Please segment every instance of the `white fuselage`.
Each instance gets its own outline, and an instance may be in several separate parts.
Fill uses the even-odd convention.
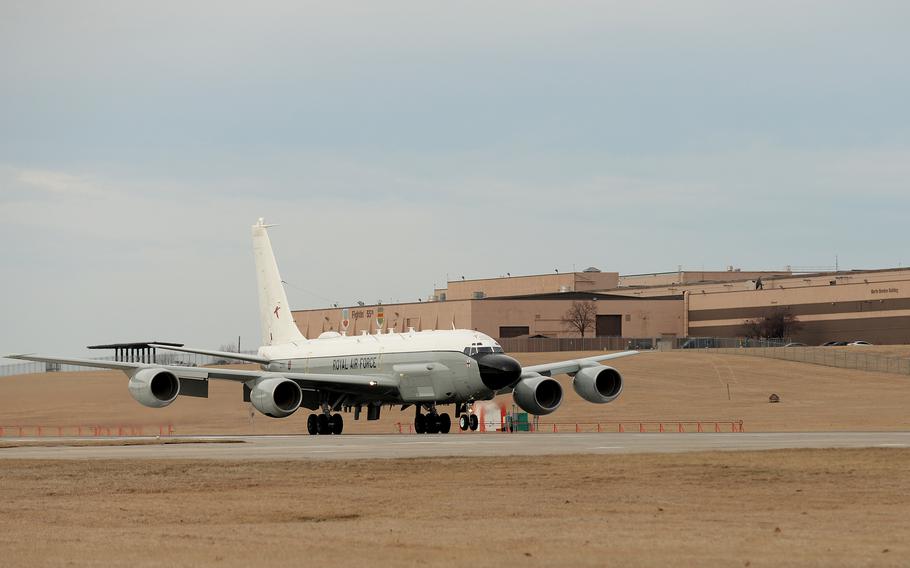
[[[479,352],[501,352],[500,345],[487,335],[472,330],[438,330],[434,331],[377,334],[350,336],[335,334],[325,334],[317,339],[299,341],[260,348],[259,356],[273,360],[262,369],[278,374],[285,372],[351,375],[373,375],[394,377],[400,380],[400,396],[396,401],[407,403],[426,401],[446,402],[461,402],[491,398],[496,394],[483,383],[475,359],[470,356]]]

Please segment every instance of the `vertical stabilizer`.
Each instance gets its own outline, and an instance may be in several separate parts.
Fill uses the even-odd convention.
[[[268,225],[260,218],[252,228],[254,255],[257,273],[257,282],[259,297],[261,329],[263,345],[276,345],[305,340],[293,320],[267,231]]]

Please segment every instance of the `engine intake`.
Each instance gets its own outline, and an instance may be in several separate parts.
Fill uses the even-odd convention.
[[[170,405],[177,397],[180,390],[180,381],[172,372],[162,369],[146,368],[137,371],[131,375],[128,386],[131,396],[145,407],[160,408]]]
[[[589,402],[602,404],[612,402],[622,393],[623,383],[621,374],[614,368],[599,365],[584,368],[577,372],[573,380],[573,387],[578,395]]]
[[[562,401],[563,393],[560,383],[552,378],[539,375],[538,376],[522,379],[515,386],[513,392],[513,398],[516,404],[528,413],[536,415],[543,415],[550,414],[558,408]]]
[[[250,385],[250,402],[259,412],[274,418],[282,418],[290,416],[299,408],[302,402],[302,392],[297,382],[281,377],[259,378]]]

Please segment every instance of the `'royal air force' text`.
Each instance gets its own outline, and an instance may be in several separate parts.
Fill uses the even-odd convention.
[[[335,371],[346,370],[369,369],[376,369],[378,365],[378,356],[368,356],[364,357],[352,357],[340,359],[334,359],[332,363],[332,369]]]

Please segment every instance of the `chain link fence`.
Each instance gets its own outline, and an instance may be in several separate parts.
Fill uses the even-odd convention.
[[[760,340],[741,338],[693,337],[681,338],[669,338],[599,337],[573,338],[543,338],[519,337],[517,338],[502,338],[497,340],[506,352],[523,353],[572,351],[607,351],[669,349],[704,349],[758,347],[781,347],[787,344],[790,340]]]
[[[910,374],[910,359],[861,352],[861,347],[846,349],[836,349],[828,347],[770,347],[750,349],[712,349],[711,353],[744,355],[762,357],[841,368],[875,372],[889,373],[906,375]]]

